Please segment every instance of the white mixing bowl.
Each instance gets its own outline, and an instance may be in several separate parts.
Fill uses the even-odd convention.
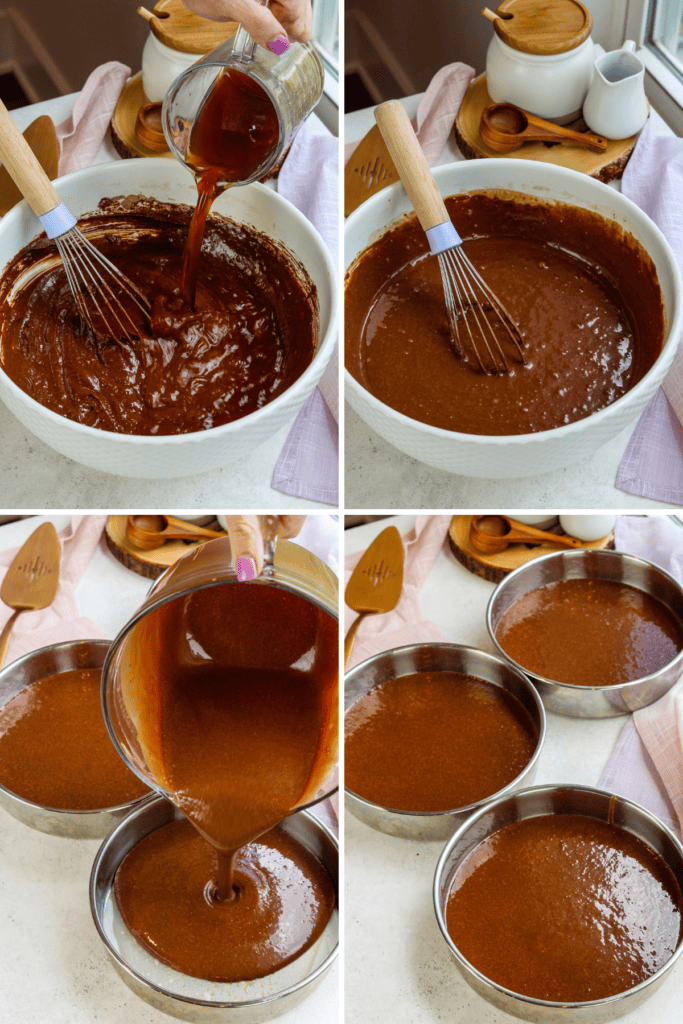
[[[337,333],[337,299],[336,274],[328,251],[319,233],[293,205],[272,190],[258,183],[228,190],[214,204],[213,211],[250,225],[282,243],[299,258],[316,286],[319,304],[319,345],[313,361],[287,391],[262,408],[238,420],[200,432],[163,436],[126,435],[97,429],[70,420],[40,405],[26,394],[0,369],[0,398],[27,429],[56,450],[78,462],[104,472],[138,478],[166,478],[187,476],[217,468],[247,453],[293,419],[318,382],[332,353]],[[124,160],[96,165],[55,180],[55,187],[69,210],[78,216],[96,209],[101,198],[129,194],[143,194],[157,199],[195,205],[197,193],[192,174],[176,161],[151,158]],[[24,200],[0,221],[0,272],[17,252],[41,232],[39,223]]]
[[[553,165],[528,160],[490,159],[466,161],[434,168],[434,177],[442,197],[486,189],[507,189],[543,200],[555,200],[592,210],[619,224],[642,244],[654,262],[665,307],[666,334],[662,352],[648,373],[626,394],[611,405],[579,421],[550,430],[521,435],[493,436],[465,434],[427,425],[406,416],[377,399],[346,371],[345,392],[349,403],[370,427],[400,450],[426,464],[455,473],[474,477],[507,478],[531,476],[563,467],[588,456],[628,424],[634,422],[663,379],[671,365],[683,329],[683,282],[670,246],[658,228],[636,205],[613,189],[584,174]],[[345,240],[347,268],[364,249],[412,209],[403,187],[396,183],[373,196],[352,214],[346,223]]]

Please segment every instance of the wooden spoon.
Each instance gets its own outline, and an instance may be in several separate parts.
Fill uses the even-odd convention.
[[[491,104],[483,110],[480,125],[480,136],[488,146],[498,152],[512,152],[527,142],[564,142],[599,152],[604,151],[608,145],[606,138],[592,134],[576,132],[544,120],[510,103]]]
[[[345,592],[345,603],[353,610],[359,613],[345,637],[344,652],[344,667],[346,671],[357,630],[364,617],[370,614],[386,613],[395,607],[400,597],[402,587],[404,554],[400,535],[396,527],[390,526],[379,534],[361,557],[348,582]]]
[[[495,554],[503,551],[512,543],[540,544],[549,542],[562,547],[579,548],[583,546],[581,541],[575,538],[543,531],[502,515],[473,516],[470,531],[470,541],[475,549],[486,554]]]
[[[151,550],[164,544],[169,540],[173,539],[194,540],[221,537],[225,535],[222,531],[216,531],[182,521],[172,516],[158,515],[142,515],[128,516],[126,531],[126,537],[131,545],[142,550]]]
[[[60,550],[57,534],[54,525],[48,522],[41,525],[35,530],[20,549],[7,571],[0,588],[0,600],[15,610],[0,633],[0,666],[4,658],[12,629],[19,615],[25,611],[43,609],[52,603],[57,591],[59,579]]]

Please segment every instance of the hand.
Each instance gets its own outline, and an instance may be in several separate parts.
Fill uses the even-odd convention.
[[[229,534],[233,564],[239,581],[249,581],[259,575],[263,566],[263,538],[258,516],[233,515],[218,517]],[[286,538],[295,536],[301,531],[306,516],[278,516],[278,537]]]
[[[202,17],[216,21],[238,21],[257,43],[279,54],[289,47],[288,37],[300,42],[308,42],[311,37],[312,14],[310,0],[272,0],[268,9],[257,0],[183,0],[186,6]]]

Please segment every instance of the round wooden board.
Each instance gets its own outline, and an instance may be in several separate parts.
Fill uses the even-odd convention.
[[[579,171],[604,182],[608,182],[621,176],[635,146],[638,135],[626,139],[609,141],[605,152],[597,153],[566,144],[527,143],[519,149],[509,153],[499,153],[488,147],[480,137],[479,129],[482,111],[493,102],[486,88],[486,75],[482,74],[472,81],[463,100],[454,125],[456,141],[461,153],[468,159],[505,157],[509,158],[534,160],[563,166]],[[575,131],[587,132],[588,128],[583,120],[579,120],[565,126]]]
[[[149,102],[143,90],[141,71],[129,79],[121,94],[112,117],[110,128],[112,143],[119,154],[123,159],[138,157],[151,157],[174,158],[168,147],[162,151],[150,149],[139,140],[135,131],[137,115],[140,108]]]
[[[567,550],[549,542],[530,547],[524,544],[512,544],[503,552],[493,555],[486,555],[473,548],[470,542],[470,527],[473,516],[463,515],[455,515],[452,519],[448,535],[449,544],[454,557],[469,571],[493,583],[498,583],[510,572],[522,565],[540,556],[561,550]],[[583,542],[582,549],[598,549],[613,548],[614,544],[613,532],[600,540],[593,542]]]
[[[150,579],[156,579],[171,565],[193,548],[206,541],[202,539],[195,541],[170,540],[161,547],[148,551],[142,551],[129,543],[126,536],[127,515],[109,515],[105,529],[105,539],[109,549],[116,559],[128,569]]]
[[[110,124],[110,136],[117,153],[124,159],[143,157],[175,158],[168,148],[160,151],[151,149],[143,144],[137,136],[135,130],[138,111],[141,107],[149,102],[142,88],[142,71],[129,79],[120,96]],[[263,182],[278,174],[291,146],[291,140],[274,166],[260,181]]]

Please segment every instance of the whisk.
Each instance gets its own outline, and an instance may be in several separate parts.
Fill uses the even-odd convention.
[[[147,318],[150,314],[150,306],[145,296],[119,269],[98,250],[76,226],[77,220],[67,209],[0,99],[0,156],[5,167],[41,223],[48,237],[55,242],[81,319],[88,325],[96,340],[105,333],[114,338],[123,338],[129,342],[138,335],[138,328],[120,299],[122,291]]]
[[[488,376],[510,373],[510,366],[494,325],[502,325],[511,341],[514,358],[525,364],[524,341],[517,324],[463,251],[461,239],[452,223],[406,112],[399,101],[393,100],[377,106],[375,113],[376,121],[421,225],[425,230],[432,254],[437,256],[441,272],[451,343],[460,358],[467,359],[469,345],[482,372]],[[484,350],[480,353],[479,340]]]

